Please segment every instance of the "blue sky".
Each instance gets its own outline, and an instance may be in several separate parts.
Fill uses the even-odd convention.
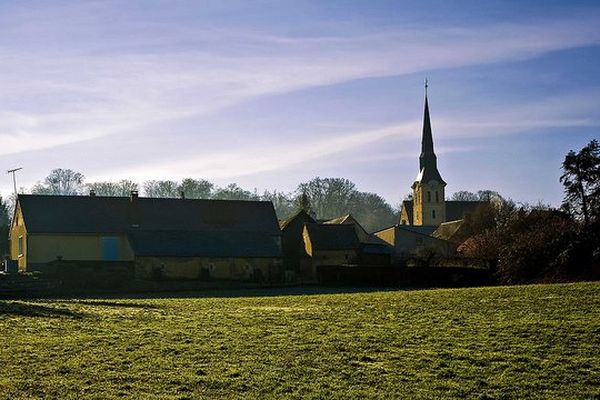
[[[88,181],[205,178],[224,186],[233,181],[248,189],[293,191],[299,183],[316,176],[345,177],[355,182],[360,190],[379,193],[395,205],[408,193],[417,171],[423,101],[423,79],[428,78],[433,131],[440,170],[448,184],[447,192],[488,188],[520,201],[560,204],[563,192],[558,180],[563,154],[600,136],[600,6],[597,2],[505,1],[420,1],[128,1],[0,1],[0,168],[22,167],[18,185],[30,187],[57,166],[84,172]],[[9,194],[12,183],[7,174],[0,181],[0,194]]]

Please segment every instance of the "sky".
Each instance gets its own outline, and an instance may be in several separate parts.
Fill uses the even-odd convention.
[[[294,191],[298,184],[314,177],[347,177],[361,190],[378,193],[394,206],[404,198],[417,174],[424,99],[424,79],[429,79],[429,101],[438,166],[449,194],[461,190],[493,189],[517,201],[560,205],[563,194],[559,180],[561,163],[568,150],[578,150],[600,133],[600,4],[596,1],[326,1],[316,0],[246,1],[166,1],[0,1],[0,170],[20,167],[18,185],[28,189],[56,167],[82,171],[87,181],[203,178],[222,186],[235,182],[246,189]],[[11,175],[0,173],[0,193],[6,197],[12,190]]]

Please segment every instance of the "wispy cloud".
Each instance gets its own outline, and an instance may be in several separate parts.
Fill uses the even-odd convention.
[[[396,146],[413,148],[418,142],[422,124],[421,119],[385,126],[353,131],[332,129],[322,134],[321,138],[307,142],[300,139],[291,139],[268,146],[260,145],[221,151],[199,152],[188,158],[184,157],[173,161],[154,161],[140,164],[136,167],[118,168],[111,171],[103,170],[103,174],[108,174],[116,179],[125,177],[141,180],[151,177],[169,178],[191,176],[200,176],[213,179],[234,179],[239,177],[275,171],[283,171],[305,163],[316,165],[336,159],[343,163],[350,154],[355,162],[367,163],[416,157],[414,151],[395,152],[382,154],[365,154],[364,150],[378,143],[392,148]],[[541,128],[552,129],[583,127],[600,127],[600,120],[582,118],[572,115],[573,108],[560,107],[569,102],[577,111],[585,114],[600,96],[593,93],[587,93],[579,96],[563,96],[513,107],[498,109],[483,116],[463,113],[450,117],[440,118],[433,121],[434,135],[448,144],[454,139],[479,138],[536,131]],[[447,145],[437,147],[437,154],[478,151],[482,147],[478,145]]]
[[[211,114],[256,97],[283,93],[364,78],[407,74],[420,71],[526,58],[556,50],[600,43],[600,34],[593,14],[585,18],[539,21],[534,24],[500,24],[475,28],[463,27],[443,27],[427,30],[407,28],[360,35],[309,37],[288,37],[258,32],[183,26],[171,30],[159,29],[160,35],[154,35],[142,24],[137,34],[121,38],[111,35],[99,40],[86,39],[85,32],[100,23],[89,15],[69,33],[76,37],[79,32],[83,38],[53,45],[45,48],[43,38],[29,45],[10,45],[10,35],[0,42],[0,85],[3,89],[0,99],[0,154],[13,154],[144,129],[152,131],[154,124]],[[18,36],[27,33],[27,25],[16,30],[6,26],[6,33]],[[61,33],[57,21],[46,21],[40,26]],[[31,26],[31,30],[39,33],[40,28]],[[80,6],[76,15],[81,16]]]

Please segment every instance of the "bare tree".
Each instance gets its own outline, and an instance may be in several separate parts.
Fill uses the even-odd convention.
[[[86,185],[87,189],[91,192],[93,191],[96,195],[104,196],[125,197],[129,196],[131,192],[139,190],[139,185],[133,181],[127,180],[122,180],[118,182],[98,182],[90,183]]]
[[[179,198],[181,194],[179,189],[179,185],[177,182],[170,180],[152,180],[144,182],[143,187],[144,192],[146,197],[163,198]]]
[[[314,211],[318,218],[325,219],[333,218],[348,213],[350,199],[355,190],[355,185],[347,179],[341,178],[323,178],[317,177],[308,182],[299,184],[297,191],[299,193],[305,193],[309,198]]]
[[[214,199],[229,200],[259,200],[260,196],[256,193],[251,192],[243,189],[236,184],[232,183],[225,187],[216,189],[213,196]]]
[[[211,198],[214,187],[214,184],[206,180],[202,179],[198,180],[191,178],[186,178],[182,180],[178,190],[181,194],[182,192],[186,198],[201,199],[207,199]]]
[[[261,197],[261,200],[266,201],[270,201],[272,202],[277,215],[279,219],[283,219],[288,217],[295,211],[294,202],[292,195],[281,192],[275,190],[271,192],[266,189]]]
[[[479,199],[478,195],[472,192],[464,190],[453,193],[450,199],[454,201],[478,201]]]
[[[38,182],[30,191],[34,194],[61,195],[78,195],[82,194],[84,185],[84,175],[78,172],[68,169],[57,168],[52,170],[42,183]]]

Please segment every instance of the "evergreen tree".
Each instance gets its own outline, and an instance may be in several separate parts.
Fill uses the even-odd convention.
[[[598,218],[600,206],[600,146],[597,140],[594,139],[577,153],[572,150],[567,154],[562,165],[563,174],[560,178],[560,182],[564,185],[565,197],[562,205],[564,209],[574,216],[583,220],[585,226]]]

